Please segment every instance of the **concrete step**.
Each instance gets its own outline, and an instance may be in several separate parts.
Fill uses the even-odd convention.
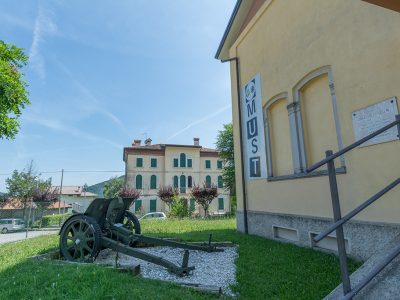
[[[374,300],[378,299],[381,300],[400,300],[400,254],[360,291],[353,299],[356,300]],[[385,246],[383,250],[373,255],[357,270],[350,276],[351,286],[354,287],[364,278],[368,275],[373,268],[386,257],[396,248],[400,246],[400,235],[398,235]],[[342,284],[341,284],[323,299],[325,300],[331,300],[342,299],[343,295],[343,291]]]

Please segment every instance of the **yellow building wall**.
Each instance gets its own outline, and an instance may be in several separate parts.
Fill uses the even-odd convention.
[[[342,129],[343,143],[347,145],[355,141],[353,131],[351,112],[376,103],[393,96],[400,98],[400,18],[398,13],[371,5],[358,0],[334,0],[330,1],[312,0],[293,1],[273,0],[265,3],[253,19],[246,27],[230,50],[230,57],[240,57],[240,86],[246,83],[257,73],[261,74],[263,106],[269,99],[282,92],[288,92],[288,103],[292,102],[294,97],[293,91],[298,82],[312,71],[325,66],[331,66],[335,87],[339,120]],[[277,213],[324,217],[331,217],[332,213],[327,176],[271,182],[264,180],[245,181],[249,210]],[[400,168],[400,141],[394,141],[356,149],[345,155],[347,172],[338,176],[342,212],[349,211],[398,177]],[[332,111],[321,112],[313,111],[312,105],[320,94],[326,96],[326,90],[320,90],[317,84],[314,89],[305,92],[310,101],[310,105],[305,112],[310,123],[309,133],[314,134],[313,128],[322,124],[327,127],[315,128],[318,132],[327,131],[327,135],[322,135],[309,154],[312,161],[324,158],[326,148],[337,149],[337,140],[332,137]],[[359,220],[395,223],[400,223],[399,187],[397,187],[355,218]],[[231,67],[235,152],[237,181],[238,210],[243,210],[242,199],[240,153],[236,84],[235,63],[231,62]]]

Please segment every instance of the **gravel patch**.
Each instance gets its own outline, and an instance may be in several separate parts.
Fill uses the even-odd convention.
[[[236,271],[235,260],[237,257],[237,246],[234,247],[221,247],[225,252],[215,252],[209,253],[202,251],[190,250],[189,261],[189,266],[195,266],[195,270],[188,276],[183,277],[179,277],[174,274],[169,273],[165,268],[124,254],[119,254],[119,264],[124,267],[140,264],[142,277],[147,278],[177,282],[178,283],[207,285],[221,287],[224,295],[234,296],[229,286],[236,284],[236,279],[235,275]],[[184,250],[175,248],[163,247],[140,248],[140,250],[159,256],[181,266]],[[115,265],[115,259],[116,253],[109,249],[102,250],[94,263],[98,264]]]

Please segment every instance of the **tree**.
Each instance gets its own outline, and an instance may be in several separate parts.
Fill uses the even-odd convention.
[[[50,177],[48,180],[39,180],[37,183],[35,190],[33,191],[32,198],[32,202],[35,203],[36,207],[40,214],[40,228],[42,225],[42,218],[45,210],[49,208],[50,205],[58,201],[59,197],[59,190],[55,188],[52,188],[51,179]]]
[[[0,209],[2,208],[8,203],[9,199],[8,195],[6,194],[0,194]]]
[[[141,193],[141,191],[134,188],[126,187],[124,187],[120,189],[118,193],[118,196],[122,198],[127,198],[131,199],[136,200],[140,197]]]
[[[6,185],[8,192],[8,197],[6,203],[10,203],[18,207],[23,208],[23,212],[25,215],[25,209],[30,202],[34,202],[39,209],[45,209],[53,202],[58,201],[58,191],[51,188],[51,178],[44,180],[40,179],[40,175],[34,170],[33,161],[31,161],[29,165],[21,172],[14,170],[10,178],[6,178]]]
[[[123,198],[123,200],[125,204],[128,208],[129,209],[132,205],[141,195],[141,191],[134,188],[130,188],[130,187],[125,186],[119,190],[118,195],[119,197]]]
[[[235,170],[234,151],[233,128],[232,123],[223,125],[224,129],[219,132],[217,137],[216,148],[221,158],[224,159],[224,164],[222,172],[222,177],[224,185],[230,192],[231,197],[236,195],[235,180]]]
[[[22,49],[10,44],[6,44],[4,41],[0,40],[0,138],[14,139],[19,129],[19,117],[23,108],[31,102],[28,99],[27,85],[23,78],[24,74],[20,72],[20,69],[28,63],[28,56],[24,53]]]
[[[204,183],[202,187],[201,187],[197,185],[194,185],[191,191],[191,197],[194,198],[197,203],[202,206],[205,213],[205,217],[208,217],[208,214],[209,206],[214,198],[215,199],[218,195],[217,188],[217,186],[213,184],[211,186],[207,187]]]
[[[34,192],[38,185],[39,181],[39,175],[34,172],[33,166],[33,162],[31,162],[26,169],[20,172],[14,170],[10,178],[6,178],[6,187],[8,191],[8,195],[12,200],[15,204],[24,209],[25,214],[25,209],[28,203],[30,202]]]
[[[160,199],[165,203],[168,205],[169,209],[171,209],[171,205],[173,202],[175,197],[178,197],[179,193],[179,190],[176,188],[171,187],[173,186],[161,186],[159,189],[157,194]]]
[[[117,177],[112,177],[104,186],[104,193],[103,193],[105,198],[114,198],[120,196],[118,195],[123,186],[124,186],[124,182],[123,178],[118,177],[116,176]]]

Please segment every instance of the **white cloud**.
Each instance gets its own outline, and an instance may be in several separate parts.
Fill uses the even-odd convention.
[[[51,12],[47,11],[45,12],[42,6],[39,3],[38,12],[35,21],[33,32],[33,37],[31,46],[29,51],[30,65],[32,69],[36,71],[39,77],[44,80],[46,75],[45,68],[45,61],[43,56],[40,51],[40,46],[45,40],[46,35],[51,35],[57,33],[57,26],[53,21],[51,16]]]
[[[58,120],[50,119],[45,119],[41,117],[37,117],[26,115],[24,115],[23,119],[31,123],[38,124],[42,126],[46,127],[52,130],[63,132],[68,134],[88,141],[104,143],[119,149],[123,148],[123,145],[114,142],[105,138],[93,135],[80,130],[77,128],[70,126],[64,124]]]
[[[202,123],[210,119],[227,110],[231,107],[231,105],[227,105],[223,107],[222,107],[214,112],[196,120],[187,125],[182,129],[176,132],[170,136],[166,139],[168,141],[181,134],[189,129],[194,126]]]

